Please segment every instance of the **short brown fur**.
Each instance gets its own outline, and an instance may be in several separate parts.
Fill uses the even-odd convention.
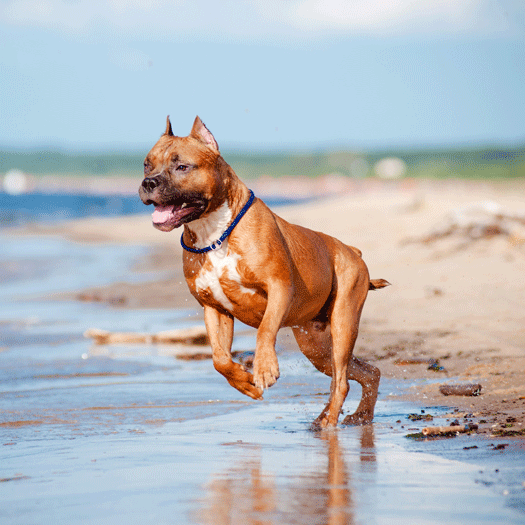
[[[377,368],[352,356],[358,330],[360,316],[368,291],[386,287],[389,283],[382,279],[370,280],[367,268],[358,249],[344,244],[328,235],[291,224],[273,213],[260,199],[257,198],[220,249],[223,257],[235,262],[234,270],[214,268],[218,260],[209,253],[197,254],[185,251],[183,257],[184,273],[191,293],[204,308],[204,317],[212,348],[214,366],[234,388],[255,399],[261,398],[264,389],[273,385],[279,377],[279,367],[275,347],[277,332],[281,327],[290,326],[301,350],[316,368],[332,378],[330,397],[327,405],[312,425],[316,428],[336,426],[348,389],[348,380],[355,380],[362,385],[362,398],[355,413],[345,418],[343,424],[361,424],[372,422],[381,374]],[[197,219],[184,223],[184,243],[193,247],[198,240],[197,224],[212,228],[215,215],[220,213],[225,204],[235,218],[249,198],[249,190],[220,155],[216,141],[198,116],[188,137],[174,137],[168,117],[165,133],[145,158],[145,181],[153,181],[157,186],[149,192],[150,185],[144,183],[139,192],[144,202],[164,206],[187,198],[191,203],[185,210],[192,209],[191,199],[203,200],[206,204]],[[253,374],[231,359],[234,318],[258,329]],[[218,287],[202,286],[203,276],[216,272]],[[186,173],[182,177],[178,172],[182,163]],[[156,225],[167,232],[172,226]]]

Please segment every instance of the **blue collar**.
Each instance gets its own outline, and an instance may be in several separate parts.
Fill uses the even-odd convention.
[[[249,189],[250,195],[249,199],[245,205],[230,225],[217,241],[214,242],[209,246],[199,249],[193,248],[186,245],[183,240],[183,233],[180,240],[181,244],[184,249],[193,253],[200,254],[219,249],[224,241],[231,233],[235,227],[250,207],[252,204],[255,198],[253,191]]]

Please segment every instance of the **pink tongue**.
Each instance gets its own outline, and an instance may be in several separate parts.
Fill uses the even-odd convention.
[[[153,223],[160,224],[167,222],[169,218],[173,215],[173,206],[156,206],[152,216]]]

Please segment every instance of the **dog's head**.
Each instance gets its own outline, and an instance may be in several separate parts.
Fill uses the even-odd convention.
[[[144,162],[144,178],[139,189],[139,196],[145,205],[153,204],[155,208],[153,215],[153,224],[158,230],[169,231],[197,219],[216,209],[224,199],[223,177],[220,176],[225,164],[220,155],[218,145],[211,133],[197,115],[190,133],[187,137],[174,136],[168,116],[165,132],[147,155]]]

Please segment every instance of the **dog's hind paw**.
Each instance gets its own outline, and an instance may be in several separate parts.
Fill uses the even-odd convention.
[[[353,426],[365,425],[371,423],[373,420],[373,414],[365,412],[360,413],[356,413],[346,416],[341,423],[342,425]]]

